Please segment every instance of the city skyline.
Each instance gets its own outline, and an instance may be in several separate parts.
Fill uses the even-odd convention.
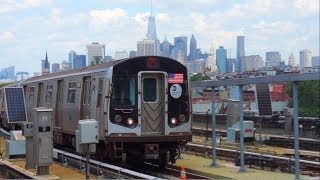
[[[129,50],[136,50],[136,43],[146,37],[147,30],[150,13],[150,0],[126,0],[90,1],[90,3],[81,3],[77,1],[63,1],[39,0],[29,1],[24,0],[20,1],[4,1],[0,3],[1,26],[0,35],[0,57],[1,69],[15,64],[17,71],[41,72],[39,63],[47,50],[50,63],[61,62],[68,59],[68,54],[72,49],[79,54],[85,54],[87,44],[98,42],[106,46],[106,55],[115,56],[115,52],[126,50],[129,54]],[[208,53],[212,43],[217,50],[220,45],[228,50],[228,59],[230,48],[233,59],[237,56],[237,36],[245,35],[245,55],[260,55],[265,62],[265,53],[271,51],[280,51],[283,60],[287,61],[292,52],[295,58],[299,60],[299,51],[305,49],[310,49],[313,56],[319,56],[319,1],[313,0],[307,1],[301,0],[265,1],[261,0],[253,1],[230,1],[226,2],[217,0],[199,0],[191,1],[173,0],[169,1],[153,2],[153,14],[155,18],[158,39],[162,42],[166,34],[169,43],[174,43],[174,37],[183,36],[188,37],[188,48],[190,38],[193,33],[197,41],[197,47]]]

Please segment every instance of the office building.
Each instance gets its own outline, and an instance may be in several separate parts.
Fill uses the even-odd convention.
[[[219,74],[223,74],[227,72],[226,70],[227,68],[227,50],[222,47],[224,46],[220,46],[219,49],[216,50],[216,61],[218,69]]]
[[[129,58],[133,58],[137,56],[137,51],[130,51],[129,56]]]
[[[320,66],[320,56],[315,56],[313,57],[312,58],[312,67]]]
[[[301,50],[300,53],[300,69],[306,68],[308,67],[312,67],[312,55],[311,50],[307,49],[305,50]]]
[[[170,57],[172,52],[172,46],[169,41],[168,42],[166,35],[163,42],[161,45],[161,56],[166,57]]]
[[[288,66],[295,66],[296,65],[295,58],[292,52],[289,57]]]
[[[187,59],[187,37],[183,36],[179,37],[175,37],[174,39],[173,56],[174,59],[177,59],[178,53],[180,51],[181,51],[183,59],[185,62]]]
[[[244,55],[245,57],[245,49],[244,40],[244,36],[237,36],[237,63],[235,69],[239,72],[243,72],[243,67],[240,66],[244,63],[242,62]]]
[[[62,61],[61,66],[61,71],[64,71],[69,70],[69,62],[67,61]]]
[[[205,69],[205,73],[209,75],[213,75],[216,71],[217,70],[216,63],[216,59],[215,50],[213,46],[211,44],[210,50],[207,61],[206,62]]]
[[[242,57],[242,62],[241,66],[243,67],[242,72],[247,71],[254,71],[258,69],[263,67],[264,65],[264,63],[262,57],[259,55],[252,55],[248,56]]]
[[[52,73],[56,73],[60,71],[60,64],[58,63],[53,63],[52,66]]]
[[[266,67],[279,67],[281,60],[281,54],[278,52],[266,52]]]
[[[10,66],[6,68],[2,68],[0,71],[0,79],[7,80],[15,80],[15,66]]]
[[[97,42],[93,42],[95,43],[89,44],[86,47],[86,58],[87,64],[88,66],[103,63],[105,62],[105,46],[104,44],[100,44]]]
[[[127,51],[116,51],[115,54],[115,60],[123,59],[128,58],[128,54]]]
[[[192,35],[190,42],[190,47],[189,60],[191,61],[196,59],[200,57],[198,56],[197,55],[197,42],[193,34]]]

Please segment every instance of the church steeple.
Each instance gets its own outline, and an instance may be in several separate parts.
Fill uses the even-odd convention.
[[[42,60],[42,75],[50,74],[50,64],[48,60],[48,57],[47,52],[46,50],[46,55],[44,60]]]

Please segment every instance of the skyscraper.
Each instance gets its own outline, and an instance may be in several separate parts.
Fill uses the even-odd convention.
[[[155,55],[159,55],[160,48],[160,44],[158,40],[154,41],[155,40],[144,39],[143,41],[139,41],[137,44],[137,56],[142,56]]]
[[[94,65],[98,64],[106,62],[105,61],[105,45],[103,44],[99,44],[98,42],[94,42],[94,43],[88,45],[87,44],[86,49],[87,65]]]
[[[197,59],[196,54],[197,56],[197,42],[193,34],[192,35],[190,42],[190,47],[189,60],[191,61]]]
[[[161,53],[162,53],[161,55],[165,57],[170,57],[171,53],[171,45],[167,39],[166,35],[163,42],[161,45]]]
[[[305,50],[301,50],[300,53],[300,69],[308,67],[312,67],[312,57],[311,50],[307,49]]]
[[[251,56],[246,56],[242,58],[242,67],[243,67],[242,71],[253,71],[258,69],[262,67],[263,67],[263,63],[264,63],[261,56],[259,55],[249,55]]]
[[[74,52],[76,51],[70,51],[68,55],[69,55],[69,62],[68,60],[69,64],[69,69],[74,69],[74,66],[73,68],[74,64],[74,61],[77,57],[76,53]]]
[[[53,63],[52,66],[52,73],[55,73],[60,71],[60,64],[58,63]]]
[[[221,74],[226,73],[227,67],[227,50],[222,47],[224,46],[219,46],[219,49],[216,50],[216,60],[219,72],[219,74]]]
[[[174,40],[173,57],[175,59],[177,59],[179,51],[181,51],[183,60],[185,61],[187,58],[187,37],[183,36],[179,37],[175,37]]]
[[[156,27],[155,18],[152,13],[152,0],[151,1],[151,10],[150,17],[148,19],[148,31],[146,35],[147,39],[156,41],[157,40]]]
[[[244,36],[237,36],[237,62],[238,60],[237,65],[236,70],[237,68],[239,72],[242,72],[243,71],[243,67],[241,67],[243,58],[245,55],[244,40]]]
[[[129,56],[129,58],[132,58],[137,56],[137,51],[130,51]]]
[[[206,62],[205,68],[206,74],[211,75],[213,75],[216,71],[216,59],[215,50],[213,46],[214,45],[211,45],[209,54],[208,58]]]
[[[86,56],[84,55],[76,55],[76,57],[73,62],[73,69],[85,67],[86,65]]]
[[[278,52],[266,52],[266,66],[269,67],[279,67],[281,60],[281,54]]]
[[[14,80],[15,78],[15,66],[9,66],[11,67],[3,68],[0,70],[0,79],[7,79]]]
[[[148,31],[146,35],[147,39],[152,40],[157,40],[156,27],[155,21],[155,17],[150,16],[148,20]]]

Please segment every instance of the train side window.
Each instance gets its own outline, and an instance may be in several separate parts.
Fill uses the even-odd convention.
[[[143,81],[143,100],[146,102],[155,102],[157,99],[157,79],[153,78],[144,78]]]
[[[102,99],[103,85],[103,78],[99,78],[98,91],[97,108],[98,107],[102,106],[101,105]]]
[[[53,85],[49,84],[47,85],[46,98],[46,103],[50,103],[51,105],[52,101],[52,95]]]
[[[35,87],[30,87],[29,96],[29,103],[32,105],[34,105],[34,99]]]
[[[75,99],[77,84],[75,81],[71,81],[69,82],[68,97],[68,103],[75,103]]]

